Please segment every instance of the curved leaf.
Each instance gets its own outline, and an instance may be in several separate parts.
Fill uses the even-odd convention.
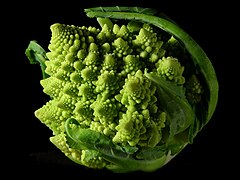
[[[46,68],[45,61],[49,59],[47,57],[46,55],[46,51],[36,42],[38,41],[33,40],[32,42],[31,40],[26,50],[25,49],[25,53],[31,64],[37,64],[39,63],[41,67],[43,79],[47,78],[49,76],[45,71]]]
[[[137,149],[134,147],[122,147],[115,144],[106,136],[98,132],[94,131],[90,129],[84,129],[80,127],[78,121],[72,118],[71,118],[66,121],[65,126],[66,133],[68,137],[72,140],[69,146],[73,148],[82,150],[83,149],[94,150],[101,153],[102,157],[111,163],[111,164],[106,167],[112,171],[119,172],[138,171],[139,170],[148,172],[153,171],[163,166],[168,161],[173,157],[167,149],[159,149],[154,151],[153,152],[151,148],[148,152],[143,152],[139,154],[140,159],[135,159],[132,155]],[[152,155],[151,156],[151,152],[156,154]]]
[[[177,85],[166,81],[159,76],[154,73],[145,73],[145,76],[154,82],[157,86],[158,95],[161,108],[167,113],[168,120],[171,122],[169,123],[170,129],[170,139],[172,138],[179,133],[183,132],[185,130],[193,123],[195,118],[195,114],[192,108],[185,98],[183,90],[181,86],[177,86]]]

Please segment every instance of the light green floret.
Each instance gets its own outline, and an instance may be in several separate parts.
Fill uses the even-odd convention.
[[[157,104],[157,99],[155,95],[156,88],[149,79],[144,76],[141,70],[138,70],[135,75],[131,76],[130,73],[127,78],[124,87],[116,97],[117,100],[126,107],[127,111],[121,115],[118,126],[116,126],[117,133],[113,140],[114,142],[119,143],[128,144],[132,146],[140,145],[143,146],[149,146],[153,147],[159,142],[161,138],[159,129],[157,127],[151,114],[157,113],[158,109]],[[161,120],[165,121],[165,117]]]
[[[156,64],[158,74],[164,78],[164,79],[172,81],[176,83],[176,84],[180,84],[180,85],[185,83],[185,78],[183,76],[184,66],[181,65],[177,58],[171,57],[163,57],[163,58],[159,60]]]
[[[102,44],[106,42],[111,41],[115,38],[114,37],[112,30],[112,24],[108,24],[110,23],[106,24],[102,24],[101,28],[102,26],[102,28],[100,32],[100,34],[99,32],[96,38],[98,40],[99,44]]]
[[[48,101],[44,106],[39,109],[35,111],[35,116],[44,124],[51,130],[52,130],[54,135],[56,135],[64,131],[64,123],[67,119],[71,117],[71,115],[69,112],[62,109],[57,106],[58,102],[57,98],[52,100]]]
[[[67,157],[73,161],[73,162],[84,165],[91,168],[96,168],[96,169],[105,167],[108,163],[101,157],[99,152],[92,150],[77,150],[73,148],[69,147],[68,142],[67,144],[66,134],[62,133],[55,136],[50,137],[50,141],[64,153],[66,157]]]
[[[129,43],[128,45],[128,41],[125,41],[123,38],[119,37],[113,41],[112,45],[114,49],[113,52],[117,57],[122,58],[122,57],[132,53],[132,48],[131,50]]]
[[[157,104],[153,104],[157,101],[157,99],[154,95],[156,88],[149,79],[145,77],[141,70],[138,70],[135,75],[131,75],[129,74],[126,80],[122,90],[120,90],[120,94],[116,96],[116,99],[120,102],[127,108],[131,108],[133,110],[132,111],[140,109],[146,109],[150,107],[154,114],[155,113],[156,113],[157,108]]]
[[[140,60],[139,61],[139,56],[133,55],[127,55],[127,56],[123,58],[124,62],[124,66],[123,68],[122,75],[127,76],[127,74],[129,74],[134,75],[136,72],[137,71],[140,69],[142,69],[143,66],[144,68],[144,66]]]
[[[146,59],[151,62],[155,62],[165,54],[165,50],[161,48],[163,44],[163,41],[162,41],[160,36],[157,36],[157,33],[153,31],[153,28],[148,24],[143,24],[141,29],[140,29],[138,34],[134,40],[132,41],[133,45],[133,46],[137,47],[136,49],[139,54],[140,57]]]
[[[113,55],[114,54],[110,54],[106,53],[103,58],[102,69],[101,68],[101,73],[104,73],[106,71],[115,71],[115,73],[117,69],[117,65],[118,63],[116,59]]]
[[[54,77],[50,76],[49,78],[43,79],[40,81],[40,84],[44,87],[43,92],[50,96],[52,98],[56,98],[56,99],[60,98],[60,97],[62,94],[61,90],[64,86],[65,83],[62,83],[64,82]]]

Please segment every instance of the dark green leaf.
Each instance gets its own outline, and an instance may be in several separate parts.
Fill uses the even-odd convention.
[[[141,158],[147,158],[145,159],[136,159],[131,155],[139,149],[132,147],[122,147],[112,143],[111,139],[100,133],[94,131],[90,129],[84,129],[80,127],[78,121],[72,118],[71,118],[66,121],[65,126],[66,133],[68,137],[67,138],[71,138],[70,143],[70,147],[75,148],[81,150],[81,149],[92,150],[96,151],[101,154],[102,157],[111,163],[107,168],[111,169],[112,171],[119,172],[138,171],[136,170],[149,171],[153,171],[159,168],[165,164],[166,160],[172,157],[167,150],[166,152],[163,151],[153,151],[157,154],[153,155],[150,155],[151,150],[146,153],[142,153]]]
[[[25,49],[25,54],[29,60],[31,64],[40,64],[42,72],[43,79],[47,78],[49,76],[45,71],[46,68],[45,61],[49,59],[47,58],[46,54],[46,51],[36,42],[38,41],[32,40],[34,41],[30,41],[30,42],[26,50]]]

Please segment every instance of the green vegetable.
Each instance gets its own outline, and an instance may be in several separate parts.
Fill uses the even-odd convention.
[[[40,81],[44,92],[50,97],[49,101],[35,112],[36,117],[54,133],[50,141],[75,163],[94,169],[108,169],[112,171],[125,173],[135,171],[152,172],[162,167],[183,150],[188,144],[192,144],[196,136],[211,119],[216,108],[218,97],[218,82],[213,65],[201,47],[182,29],[174,22],[165,16],[159,15],[157,11],[153,9],[136,7],[102,7],[85,9],[86,15],[91,18],[95,18],[100,26],[80,26],[57,23],[51,25],[50,29],[52,34],[47,52],[38,44],[36,40],[30,41],[25,53],[32,64],[40,63],[43,77]]]

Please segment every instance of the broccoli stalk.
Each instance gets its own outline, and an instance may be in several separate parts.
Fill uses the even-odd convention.
[[[35,111],[35,116],[53,132],[50,141],[74,162],[87,167],[97,169],[106,168],[115,172],[145,171],[150,172],[157,170],[166,164],[174,157],[183,150],[186,145],[191,144],[198,133],[210,120],[217,104],[218,88],[218,83],[214,69],[209,59],[202,49],[191,37],[178,26],[170,20],[156,15],[156,11],[148,8],[114,7],[84,9],[88,17],[95,17],[100,27],[67,25],[59,23],[52,24],[50,28],[52,34],[47,52],[35,41],[31,41],[25,52],[31,63],[39,63],[42,69],[43,77],[40,82],[43,88],[43,92],[50,96],[50,100],[44,105]]]

